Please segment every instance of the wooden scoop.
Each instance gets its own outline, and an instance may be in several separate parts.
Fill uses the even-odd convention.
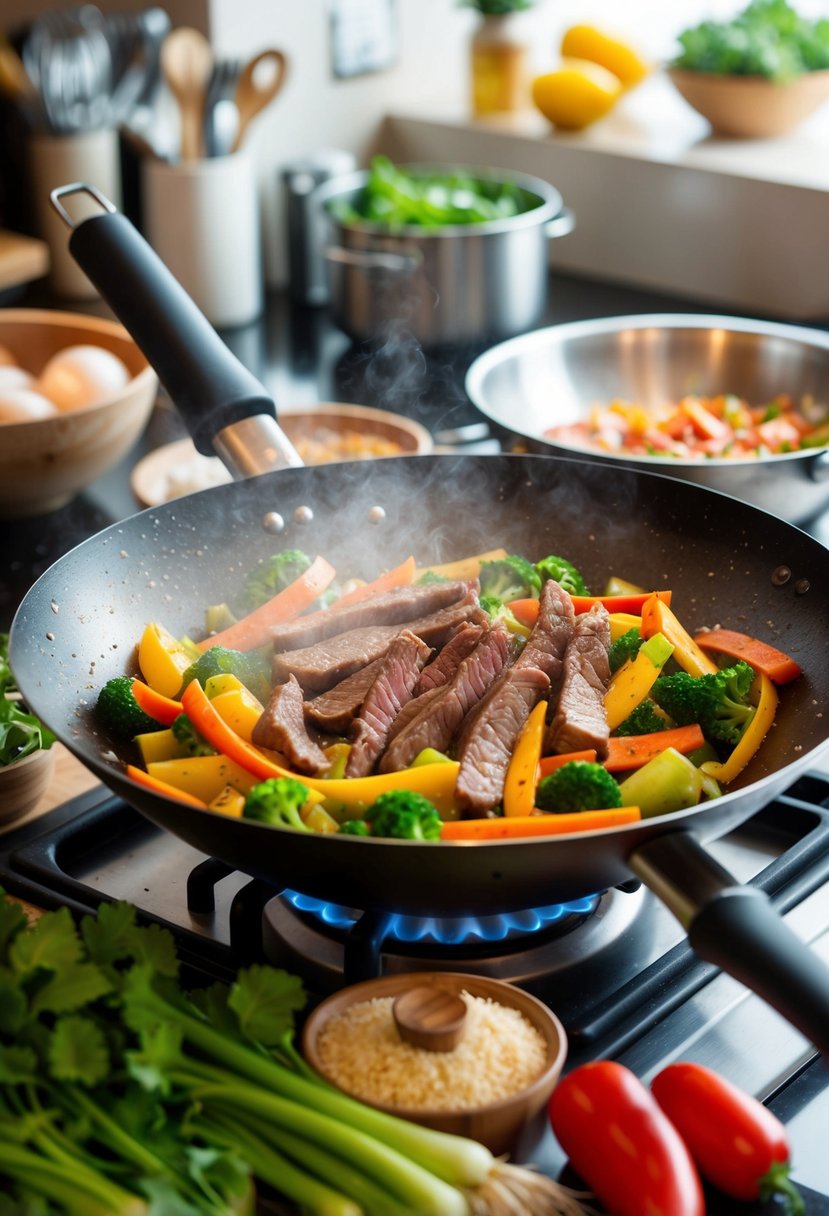
[[[461,996],[431,985],[420,985],[401,993],[395,1000],[392,1007],[393,1016],[398,1030],[402,1038],[414,1046],[430,1051],[448,1052],[455,1049],[463,1038],[466,1028],[467,1005]]]
[[[235,102],[239,117],[237,132],[231,148],[232,153],[238,151],[244,139],[248,125],[257,114],[277,96],[283,86],[287,69],[287,58],[280,50],[267,49],[248,62],[240,74],[235,93]]]
[[[181,121],[181,162],[192,162],[204,156],[203,137],[203,118],[206,93],[213,62],[212,51],[206,38],[196,28],[180,27],[170,32],[164,40],[160,53],[160,63],[165,81],[178,103]]]

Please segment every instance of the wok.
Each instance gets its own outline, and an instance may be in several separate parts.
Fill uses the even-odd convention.
[[[763,893],[740,885],[705,852],[705,844],[739,825],[807,768],[828,737],[829,666],[825,658],[825,606],[829,599],[829,551],[786,522],[718,493],[657,475],[550,457],[445,455],[270,471],[183,498],[111,526],[65,555],[36,582],[19,607],[11,629],[10,659],[27,701],[72,752],[108,786],[160,827],[252,876],[352,907],[433,915],[506,911],[577,898],[640,877],[673,909],[700,955],[748,983],[829,1054],[829,970],[779,919]],[[135,785],[127,779],[93,715],[97,691],[109,677],[132,670],[135,643],[147,621],[158,619],[177,635],[200,630],[205,605],[233,595],[246,571],[277,548],[296,546],[326,555],[342,569],[369,575],[412,551],[420,562],[449,560],[498,544],[531,556],[561,552],[578,564],[595,587],[612,571],[642,584],[672,588],[677,609],[690,628],[723,622],[776,643],[799,660],[805,675],[782,691],[778,720],[758,756],[729,794],[692,810],[616,829],[541,841],[434,844],[295,834],[188,807]],[[84,221],[72,234],[70,249],[144,349],[202,444],[228,414],[238,419],[219,430],[216,444],[233,468],[289,461],[265,389],[242,368],[123,216],[106,213]],[[261,425],[258,449],[242,443]],[[209,407],[210,426],[198,409],[200,399]]]
[[[646,314],[579,321],[536,330],[493,346],[472,363],[466,377],[466,393],[501,437],[520,438],[525,451],[579,456],[613,467],[620,464],[643,471],[657,471],[724,491],[798,524],[805,522],[829,506],[829,450],[813,449],[740,461],[718,458],[699,460],[654,456],[633,456],[579,448],[563,439],[544,436],[547,428],[585,419],[593,406],[620,399],[655,407],[691,394],[733,393],[757,405],[786,392],[817,422],[829,418],[829,334],[806,327],[715,315]]]

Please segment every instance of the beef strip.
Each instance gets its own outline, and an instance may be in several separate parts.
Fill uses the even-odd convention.
[[[608,613],[602,604],[596,604],[588,613],[577,616],[573,636],[564,655],[562,684],[556,709],[550,724],[545,744],[545,751],[562,753],[595,747],[599,759],[607,755],[609,733],[604,706],[604,698],[610,676],[608,657],[610,630]]]
[[[345,769],[345,777],[359,777],[368,775],[385,746],[390,726],[401,708],[409,701],[422,668],[431,653],[431,648],[413,633],[405,629],[392,643],[380,664],[379,671],[366,696],[358,716],[354,719],[351,729],[351,747]]]
[[[512,646],[511,638],[504,626],[498,624],[489,630],[471,653],[461,662],[452,678],[432,695],[426,694],[417,700],[423,703],[421,710],[404,728],[395,734],[380,761],[380,771],[385,772],[397,771],[407,767],[423,749],[429,747],[443,752],[449,747],[470,708],[480,700],[503,669],[509,658]]]
[[[306,692],[325,691],[384,654],[403,626],[385,625],[365,627],[337,635],[309,647],[277,653],[274,657],[273,671],[275,682],[283,682],[291,674],[295,675]],[[460,625],[467,621],[480,622],[489,618],[479,606],[477,593],[471,590],[461,601],[424,618],[406,622],[405,627],[433,647],[441,647]]]
[[[549,693],[550,681],[546,673],[538,668],[513,664],[489,691],[462,732],[458,747],[459,770],[456,785],[456,798],[464,815],[468,817],[480,817],[492,811],[502,800],[506,773],[518,735],[535,705]]]
[[[563,656],[574,629],[575,615],[571,596],[556,582],[548,578],[543,585],[540,596],[538,619],[516,662],[517,667],[536,667],[547,674],[554,688],[561,680]]]
[[[252,733],[252,742],[258,746],[280,752],[296,771],[310,775],[323,771],[329,764],[323,751],[308,735],[304,718],[302,689],[294,677],[290,676],[286,682],[274,688],[267,704]]]
[[[462,599],[475,584],[460,580],[407,585],[354,604],[336,605],[308,614],[274,627],[272,637],[275,651],[291,650],[309,646],[341,633],[368,626],[402,624],[438,611]]]
[[[305,702],[304,708],[306,719],[322,731],[333,734],[343,734],[347,732],[352,721],[359,711],[367,693],[378,673],[383,660],[379,658],[360,669],[328,690]]]
[[[486,626],[469,623],[464,623],[438,652],[435,658],[424,667],[415,686],[414,695],[418,696],[432,688],[439,687],[447,682],[455,672],[460,664],[472,651],[482,638]]]

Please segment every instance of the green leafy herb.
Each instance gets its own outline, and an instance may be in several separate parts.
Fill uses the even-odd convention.
[[[693,71],[730,75],[757,75],[781,84],[807,72],[829,68],[829,19],[810,20],[802,16],[785,0],[753,0],[750,4],[733,19],[721,21],[707,20],[682,32],[678,39],[682,49],[674,61],[675,67]]]
[[[34,715],[29,713],[19,699],[19,689],[9,663],[9,633],[0,633],[0,767],[21,759],[37,750],[50,748],[57,737]]]

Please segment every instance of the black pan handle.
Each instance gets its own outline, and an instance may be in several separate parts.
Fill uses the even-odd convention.
[[[688,832],[676,831],[653,838],[640,845],[628,859],[629,866],[674,913],[686,929],[691,946],[700,958],[721,968],[763,998],[829,1058],[829,969],[811,948],[784,923],[765,893],[754,887],[740,885]]]
[[[98,191],[82,182],[56,188],[51,195],[53,205],[70,228],[69,250],[156,371],[191,434],[197,449],[204,455],[219,454],[238,477],[303,462],[276,422],[275,403],[265,387],[231,352],[185,290],[130,221]],[[103,209],[76,224],[61,201],[72,193],[91,194]],[[232,439],[237,425],[252,453],[239,454],[240,442]],[[247,443],[257,429],[258,438]]]

